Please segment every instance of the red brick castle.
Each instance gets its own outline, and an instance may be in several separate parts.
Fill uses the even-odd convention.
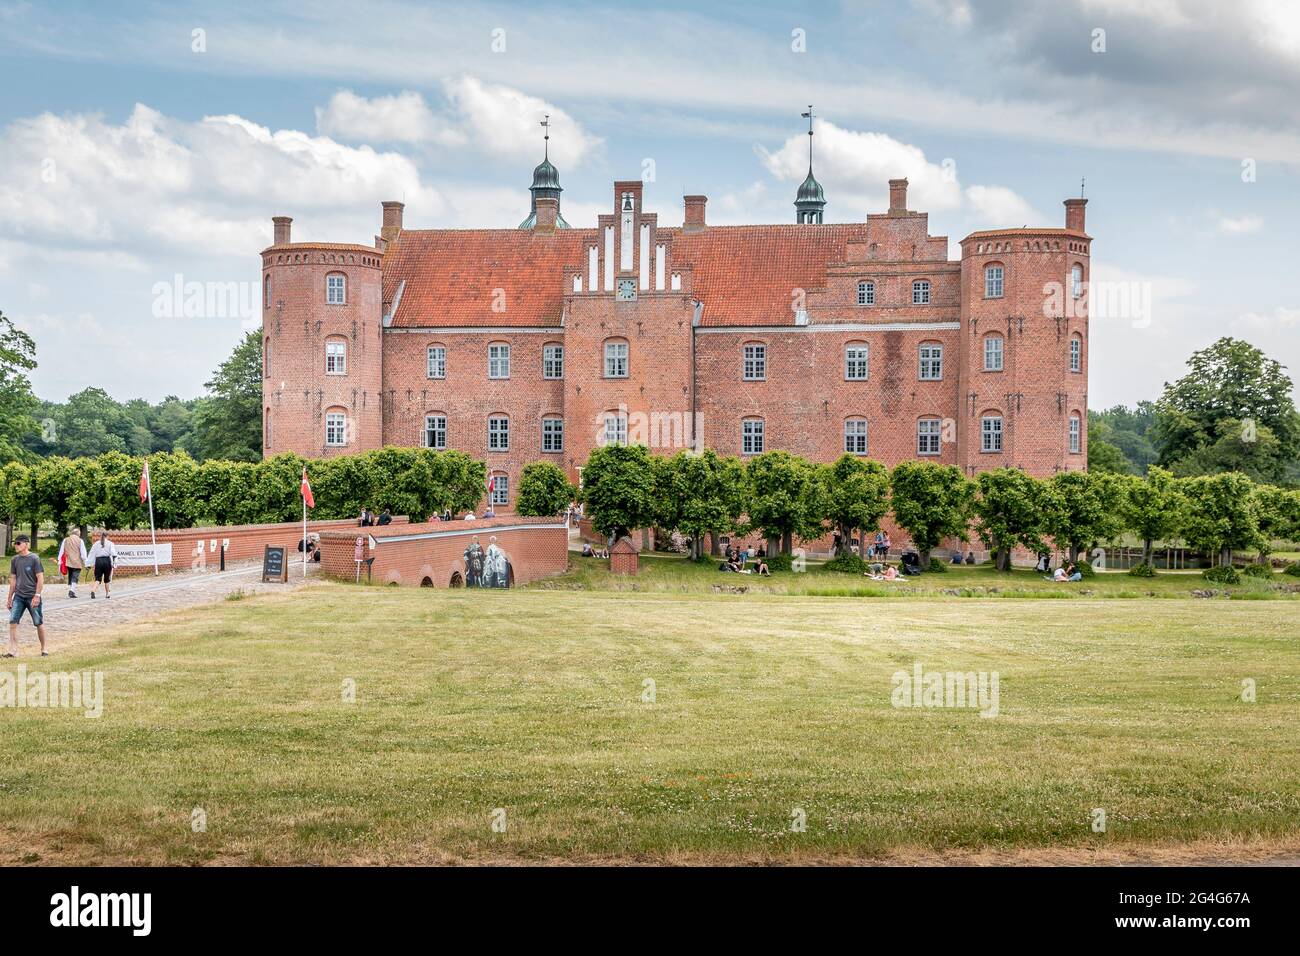
[[[811,170],[797,192],[795,225],[709,226],[704,195],[685,196],[682,224],[663,224],[644,210],[642,181],[615,182],[610,208],[593,227],[573,228],[561,218],[559,174],[547,158],[535,169],[530,213],[518,229],[406,229],[402,202],[383,202],[383,226],[373,245],[291,242],[289,217],[274,218],[274,244],[263,251],[264,454],[342,455],[390,445],[459,449],[488,462],[496,508],[512,508],[522,465],[539,459],[559,463],[575,481],[591,449],[604,441],[641,441],[660,454],[695,446],[744,457],[776,448],[828,462],[846,451],[893,463],[913,456],[958,465],[969,474],[1005,464],[1039,476],[1086,467],[1087,290],[1091,242],[1084,225],[1086,199],[1066,199],[1065,228],[1011,228],[976,231],[961,241],[961,260],[949,261],[947,237],[928,235],[928,214],[907,209],[907,179],[890,180],[890,208],[859,223],[823,224],[825,197]]]

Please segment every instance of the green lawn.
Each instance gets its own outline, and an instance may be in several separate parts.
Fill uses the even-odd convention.
[[[105,674],[106,709],[99,720],[60,710],[0,710],[6,757],[0,765],[0,862],[422,862],[465,859],[683,860],[836,859],[964,848],[1168,848],[1190,841],[1300,847],[1300,651],[1293,609],[1283,602],[953,599],[892,601],[752,594],[662,594],[537,588],[493,593],[322,584],[291,594],[246,598],[172,615],[22,663],[33,669],[97,669]],[[917,662],[927,670],[998,671],[1001,713],[991,720],[970,709],[895,709],[890,675]],[[1106,810],[1107,832],[1091,831],[1092,809]],[[1246,678],[1256,681],[1256,703],[1239,699]],[[790,830],[796,807],[806,813],[806,833]],[[206,812],[206,832],[192,832],[193,809]],[[491,813],[505,809],[506,832],[493,832]],[[355,681],[356,703],[341,698],[347,680]],[[655,702],[643,702],[647,678],[654,682]]]

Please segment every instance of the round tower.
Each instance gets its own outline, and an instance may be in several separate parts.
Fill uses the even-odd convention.
[[[962,359],[960,364],[959,457],[969,474],[1001,466],[1017,467],[1042,478],[1059,471],[1086,470],[1087,460],[1088,299],[1091,237],[1084,230],[1085,199],[1066,199],[1066,228],[1019,228],[979,231],[962,240]]]
[[[366,245],[291,242],[291,218],[274,217],[274,244],[263,250],[263,456],[293,451],[308,458],[350,454],[380,447],[382,440],[382,320],[381,251]]]

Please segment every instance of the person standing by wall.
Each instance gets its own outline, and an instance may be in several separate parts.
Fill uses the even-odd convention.
[[[114,544],[108,537],[106,531],[101,531],[98,539],[92,547],[89,553],[89,563],[92,567],[94,578],[90,596],[94,600],[99,585],[102,581],[105,591],[105,599],[111,598],[110,585],[113,572],[116,566],[118,555]]]
[[[42,656],[48,656],[43,618],[42,595],[44,580],[43,566],[39,557],[30,553],[30,538],[26,535],[19,535],[15,540],[16,555],[11,561],[9,586],[6,607],[10,614],[8,651],[4,656],[8,658],[17,658],[18,644],[18,625],[24,613],[28,613],[37,630]]]
[[[58,557],[61,567],[66,568],[66,574],[69,586],[69,598],[76,598],[79,579],[82,572],[88,564],[88,555],[79,531],[74,527],[61,543],[59,548]]]

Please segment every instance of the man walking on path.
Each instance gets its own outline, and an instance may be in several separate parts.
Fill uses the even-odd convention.
[[[15,540],[16,555],[11,562],[9,587],[6,607],[10,614],[8,651],[4,656],[8,658],[17,658],[18,644],[18,625],[24,613],[28,613],[36,627],[41,649],[41,656],[47,656],[45,628],[43,624],[42,593],[44,582],[43,567],[40,558],[30,552],[30,538],[26,535],[19,535]]]
[[[99,540],[94,543],[89,553],[89,562],[93,569],[94,577],[91,592],[91,599],[96,598],[96,592],[100,583],[104,584],[106,600],[110,598],[110,583],[117,560],[117,553],[114,543],[108,539],[106,531],[100,531]]]
[[[60,545],[58,557],[61,567],[65,569],[69,587],[69,598],[76,598],[80,574],[87,565],[88,559],[86,548],[78,530],[74,527],[69,535],[64,538]]]

